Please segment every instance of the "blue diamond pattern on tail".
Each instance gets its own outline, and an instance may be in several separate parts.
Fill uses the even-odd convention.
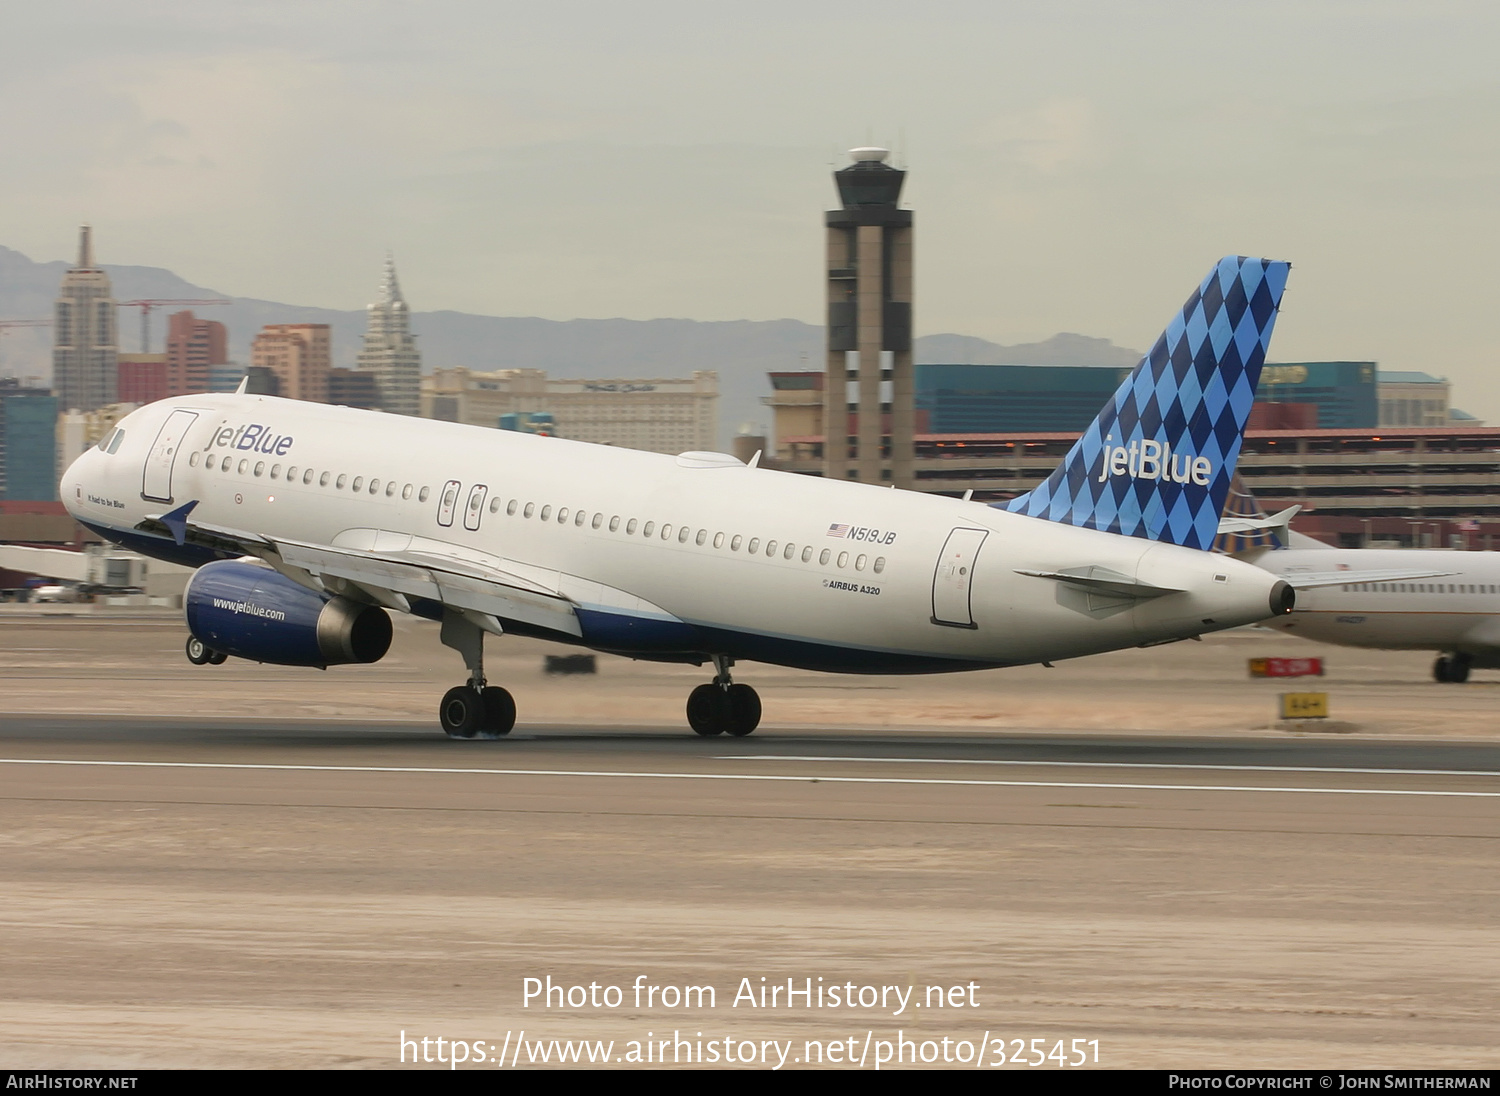
[[[1243,435],[1290,268],[1288,262],[1226,256],[1213,269],[1052,475],[1033,491],[996,507],[1052,521],[1207,550],[1212,547],[1239,455]]]

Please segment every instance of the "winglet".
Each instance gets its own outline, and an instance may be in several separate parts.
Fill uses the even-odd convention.
[[[198,504],[198,500],[193,500],[161,516],[159,520],[164,524],[171,533],[176,544],[181,547],[185,542],[185,537],[188,517]]]
[[[1287,262],[1230,256],[1217,263],[1154,345],[1049,478],[1031,492],[997,506],[1032,517],[1203,549],[1212,545],[1237,462],[1244,430],[1290,268]]]
[[[235,391],[234,395],[243,395],[247,393],[248,379],[248,372],[240,381]]]

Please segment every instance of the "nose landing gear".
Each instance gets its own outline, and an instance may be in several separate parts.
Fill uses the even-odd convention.
[[[1433,670],[1434,680],[1440,683],[1462,683],[1468,680],[1470,669],[1470,657],[1460,653],[1441,655],[1436,659]]]
[[[185,650],[188,660],[194,665],[220,665],[227,661],[228,655],[210,648],[195,636],[190,636],[186,642]]]
[[[747,736],[755,730],[761,718],[762,706],[756,690],[747,685],[733,683],[728,672],[734,661],[724,656],[714,656],[713,660],[717,671],[714,681],[697,687],[690,693],[686,708],[688,722],[698,735],[708,737],[726,733],[736,737]]]

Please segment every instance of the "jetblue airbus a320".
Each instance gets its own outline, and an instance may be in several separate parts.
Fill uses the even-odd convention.
[[[517,717],[510,693],[484,680],[483,636],[531,635],[642,659],[714,665],[716,674],[687,697],[687,720],[700,735],[748,735],[760,722],[761,700],[729,673],[739,660],[856,673],[926,673],[1036,663],[1193,637],[1290,612],[1295,595],[1285,580],[1210,551],[1288,273],[1287,263],[1233,256],[1218,263],[1051,477],[1033,492],[998,506],[768,471],[713,452],[669,456],[248,394],[182,396],[138,409],[68,469],[62,487],[70,513],[103,536],[152,556],[198,567],[185,592],[189,659],[202,664],[230,658],[315,667],[380,660],[392,641],[391,610],[440,621],[442,642],[464,656],[469,680],[447,692],[438,709],[444,731],[456,738],[505,735]]]

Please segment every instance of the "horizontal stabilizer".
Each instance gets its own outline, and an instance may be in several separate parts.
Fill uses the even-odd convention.
[[[1218,530],[1219,534],[1242,534],[1260,532],[1270,532],[1280,535],[1284,543],[1290,520],[1303,508],[1299,503],[1268,517],[1253,518],[1236,516],[1226,516],[1220,519]]]
[[[1138,581],[1128,576],[1102,566],[1092,565],[1084,567],[1069,568],[1058,571],[1038,571],[1017,569],[1016,573],[1032,577],[1045,578],[1069,584],[1094,593],[1133,599],[1148,599],[1182,591],[1177,588],[1163,587]]]

